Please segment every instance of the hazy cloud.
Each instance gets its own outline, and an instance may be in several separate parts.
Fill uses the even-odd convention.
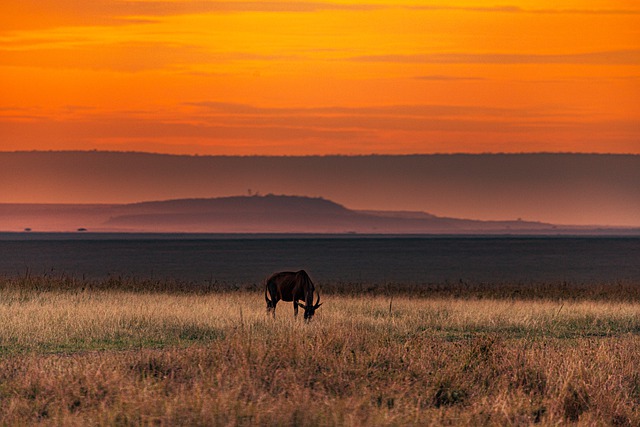
[[[452,6],[444,4],[436,5],[410,5],[399,3],[370,3],[366,1],[348,4],[329,1],[227,1],[205,0],[180,1],[158,0],[143,1],[129,0],[94,0],[81,2],[77,0],[3,0],[0,4],[0,13],[6,16],[13,16],[18,19],[4,20],[2,31],[70,26],[105,25],[124,25],[134,23],[155,23],[154,17],[172,16],[189,14],[261,12],[270,13],[310,13],[322,11],[346,11],[361,12],[384,9],[404,9],[416,11],[445,11],[479,13],[518,13],[616,15],[640,15],[640,9],[623,8],[599,9],[560,9],[528,9],[513,5],[491,6]],[[32,19],[35,13],[48,19]]]
[[[105,69],[131,72],[155,69],[162,69],[175,64],[191,63],[194,57],[205,57],[205,51],[195,46],[178,45],[165,43],[122,43],[86,45],[69,48],[63,47],[39,48],[20,50],[2,50],[0,57],[0,65],[88,69]]]
[[[525,12],[521,7],[508,5],[502,6],[485,6],[487,7],[479,6],[470,7],[460,6],[436,5],[411,5],[407,6],[399,6],[411,10],[434,11],[454,11],[477,12],[507,12],[511,13],[518,12]]]
[[[290,114],[294,113],[299,114],[314,114],[337,115],[351,114],[362,115],[418,115],[463,114],[492,111],[493,112],[504,112],[505,110],[496,108],[473,106],[431,105],[399,105],[356,107],[319,107],[297,108],[259,107],[246,104],[230,103],[210,101],[204,101],[202,102],[193,102],[185,103],[184,105],[199,107],[218,112],[233,114],[252,114],[269,115]]]
[[[529,10],[523,10],[523,12],[533,13],[550,14],[579,14],[602,15],[636,15],[640,14],[640,9],[533,9]]]
[[[52,42],[48,46],[30,45],[26,42],[18,49],[0,42],[0,65],[87,69],[105,69],[119,71],[133,72],[158,69],[173,69],[177,70],[182,66],[187,66],[195,63],[202,65],[238,61],[289,61],[298,59],[297,55],[290,55],[280,54],[272,55],[247,52],[212,52],[204,48],[194,45],[159,42],[145,42],[91,43],[84,41],[77,45],[69,46],[74,42],[61,40]]]
[[[427,104],[409,105],[396,105],[356,107],[318,107],[296,108],[261,107],[245,104],[209,101],[183,103],[183,105],[195,107],[211,113],[225,115],[247,115],[252,116],[259,115],[270,116],[285,115],[306,116],[310,115],[327,116],[364,116],[371,117],[384,116],[428,118],[433,117],[489,116],[504,117],[532,117],[552,115],[558,116],[560,110],[567,114],[567,107],[548,107],[533,109],[504,108],[475,105],[431,105]]]
[[[456,11],[490,13],[526,13],[549,14],[583,14],[606,15],[633,15],[640,14],[640,9],[579,9],[575,8],[571,9],[529,9],[514,5],[492,6],[459,6],[437,5],[412,5],[410,6],[403,6],[407,9],[429,11]],[[400,5],[397,7],[404,7]]]
[[[454,141],[458,150],[473,152],[492,151],[512,151],[526,142],[535,151],[588,149],[599,145],[593,141],[606,140],[610,152],[632,152],[637,143],[639,131],[636,120],[593,120],[580,117],[561,117],[526,111],[450,106],[398,106],[355,109],[335,108],[309,109],[297,115],[294,109],[272,109],[230,104],[210,104],[191,111],[158,112],[74,113],[68,116],[53,118],[21,116],[0,116],[0,132],[5,150],[38,148],[43,137],[60,149],[89,149],[109,146],[116,147],[173,146],[177,147],[198,146],[209,147],[198,151],[222,154],[278,154],[284,149],[291,154],[328,153],[366,153],[449,152]]]
[[[413,78],[419,80],[432,81],[477,81],[486,80],[485,78],[477,77],[454,76],[448,75],[427,75],[423,76],[417,76]]]
[[[12,118],[0,119],[0,134],[9,141],[30,141],[45,135],[52,141],[71,140],[96,140],[117,138],[130,140],[143,139],[150,139],[159,141],[175,138],[218,140],[230,139],[263,140],[299,140],[319,138],[328,139],[348,139],[356,132],[348,129],[327,128],[309,128],[297,126],[289,122],[241,124],[190,121],[186,118],[182,121],[172,121],[160,118],[133,117],[129,114],[115,114],[101,115],[71,120],[59,120],[37,117],[27,123]]]
[[[152,0],[148,1],[122,0],[93,0],[89,2],[78,2],[78,0],[6,0],[5,5],[16,10],[30,9],[35,10],[71,10],[77,17],[92,15],[115,16],[159,16],[213,12],[252,12],[256,11],[277,12],[311,12],[321,10],[367,10],[383,8],[388,6],[364,3],[354,4],[347,4],[332,2],[278,1],[228,1],[206,0],[176,1]]]
[[[153,22],[143,18],[208,13],[274,12],[293,12],[306,13],[327,10],[364,11],[385,8],[390,6],[366,3],[348,4],[329,2],[279,1],[227,1],[205,0],[181,1],[163,1],[95,0],[80,2],[76,0],[4,0],[0,5],[0,13],[13,16],[33,16],[34,11],[47,16],[48,20],[17,19],[3,23],[4,30],[54,27],[64,25],[114,25],[135,22]]]
[[[346,60],[361,62],[412,63],[439,64],[463,64],[467,63],[482,64],[573,64],[630,65],[640,65],[640,50],[616,50],[585,53],[555,54],[530,54],[500,53],[445,53],[423,54],[405,54],[367,55],[346,58]]]
[[[286,108],[261,107],[247,104],[205,101],[184,103],[170,111],[125,111],[106,113],[71,105],[63,108],[54,115],[56,119],[22,111],[5,110],[0,120],[0,132],[8,143],[15,141],[36,141],[46,134],[49,141],[78,143],[85,141],[101,144],[108,141],[152,141],[156,143],[206,143],[212,146],[224,145],[236,141],[249,144],[255,148],[270,141],[275,144],[282,142],[318,141],[324,144],[345,142],[354,147],[386,141],[396,146],[416,144],[426,138],[436,143],[456,136],[473,140],[478,145],[497,138],[517,140],[536,138],[551,133],[576,137],[606,135],[609,139],[632,140],[639,134],[635,120],[621,121],[601,121],[587,120],[578,113],[568,114],[560,107],[542,107],[535,109],[502,108],[477,106],[435,105],[398,105],[363,107],[334,107]]]

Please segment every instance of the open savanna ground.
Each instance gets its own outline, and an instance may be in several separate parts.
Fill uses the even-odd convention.
[[[266,316],[263,291],[227,290],[167,284],[119,280],[91,283],[61,278],[0,279],[0,424],[109,425],[443,425],[458,424],[491,425],[553,424],[577,422],[586,425],[640,425],[640,290],[631,284],[615,284],[589,288],[565,284],[516,287],[460,284],[432,286],[432,295],[409,287],[355,288],[369,292],[359,295],[340,292],[338,284],[323,286],[323,305],[311,323],[293,317],[291,303],[279,303],[276,320]],[[459,292],[466,286],[469,294]]]

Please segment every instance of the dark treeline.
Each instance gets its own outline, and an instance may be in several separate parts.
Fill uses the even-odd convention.
[[[640,302],[640,283],[633,281],[618,281],[595,284],[590,283],[562,282],[498,283],[457,281],[453,282],[410,284],[396,283],[376,284],[352,282],[329,282],[315,285],[323,295],[374,296],[412,296],[423,298],[489,299],[580,301],[607,301]],[[0,291],[31,292],[75,292],[114,291],[146,293],[195,294],[238,292],[257,295],[261,297],[264,291],[263,283],[225,283],[213,281],[196,282],[175,280],[149,279],[118,276],[100,280],[92,280],[68,275],[0,276]]]

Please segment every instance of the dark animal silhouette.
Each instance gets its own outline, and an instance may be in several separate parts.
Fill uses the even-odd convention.
[[[310,320],[321,305],[319,292],[317,295],[317,302],[313,304],[313,296],[315,288],[309,276],[304,270],[294,272],[283,272],[275,273],[265,280],[265,298],[267,305],[267,313],[272,313],[275,319],[275,311],[277,303],[281,300],[287,302],[293,302],[294,312],[295,317],[298,313],[298,307],[304,308],[304,320]],[[303,304],[297,301],[305,301]]]

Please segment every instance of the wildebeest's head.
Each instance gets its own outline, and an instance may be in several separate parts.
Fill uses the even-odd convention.
[[[310,320],[313,316],[315,314],[315,310],[316,310],[323,304],[321,303],[320,302],[320,296],[318,292],[316,302],[314,305],[308,304],[310,305],[305,305],[299,302],[295,302],[300,308],[304,309],[304,319],[306,320]]]

